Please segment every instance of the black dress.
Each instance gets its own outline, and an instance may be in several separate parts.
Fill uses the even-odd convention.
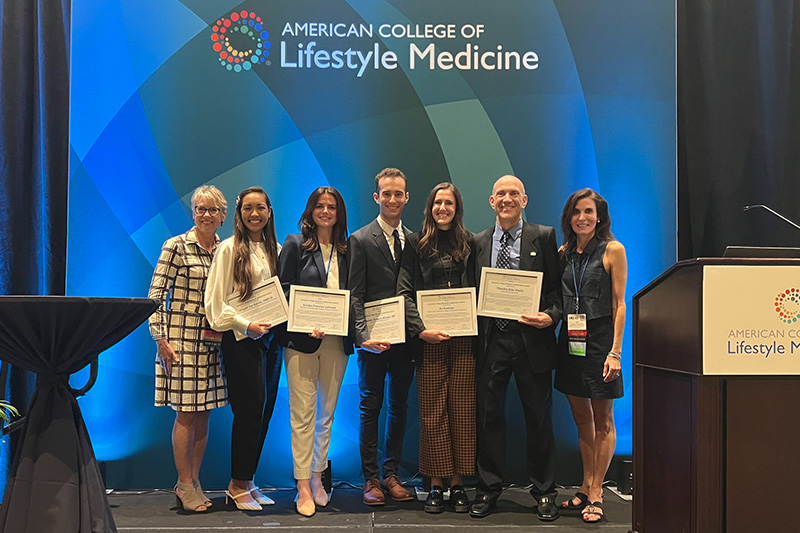
[[[607,383],[603,381],[603,369],[608,352],[612,349],[614,331],[611,277],[602,264],[608,241],[600,241],[595,237],[589,243],[581,255],[574,249],[566,253],[562,278],[563,303],[564,315],[576,312],[576,286],[574,273],[579,280],[580,296],[579,313],[587,314],[587,335],[586,356],[569,355],[566,321],[562,325],[559,337],[559,349],[555,380],[555,388],[565,394],[581,397],[597,399],[611,399],[623,397],[623,381],[621,373],[617,379]]]

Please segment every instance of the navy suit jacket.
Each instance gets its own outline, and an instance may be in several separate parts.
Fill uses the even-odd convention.
[[[278,275],[288,302],[291,285],[296,285],[316,287],[326,287],[325,276],[327,262],[323,257],[320,249],[310,252],[302,248],[303,238],[301,234],[289,234],[283,244],[279,258]],[[321,343],[321,339],[316,339],[305,333],[288,332],[284,327],[279,338],[280,345],[306,353],[313,353],[318,349]],[[348,265],[347,254],[336,253],[339,275],[339,289],[347,289],[348,271]],[[344,352],[348,354],[353,354],[353,345],[351,337],[342,337]]]
[[[555,329],[562,317],[561,280],[561,269],[557,251],[555,232],[553,227],[530,223],[524,223],[522,228],[520,254],[520,270],[537,271],[543,272],[543,284],[540,301],[539,310],[551,316],[554,325],[541,329],[526,325],[520,324],[524,344],[533,371],[537,373],[548,372],[555,368],[557,355]],[[492,238],[495,228],[493,226],[476,236],[476,279],[480,285],[482,267],[492,267]],[[475,356],[479,365],[486,349],[494,318],[486,317],[479,317],[479,339]]]
[[[376,219],[350,235],[348,254],[350,259],[348,285],[351,292],[351,332],[358,347],[369,339],[364,312],[364,303],[396,296],[396,283],[398,270],[381,227]],[[412,232],[403,226],[403,231],[406,237]]]

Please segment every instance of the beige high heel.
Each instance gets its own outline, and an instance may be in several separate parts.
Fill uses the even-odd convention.
[[[193,480],[193,485],[194,489],[197,494],[204,502],[204,504],[207,508],[212,506],[212,501],[204,494],[201,486],[198,480]]]
[[[296,505],[296,509],[299,514],[306,517],[310,517],[314,515],[316,511],[316,506],[313,498],[309,501],[306,502],[301,505],[299,502],[299,492],[294,499]]]
[[[177,483],[174,488],[174,492],[176,497],[176,505],[182,509],[182,510],[194,512],[203,512],[208,511],[204,501],[196,494],[193,484],[185,484]]]
[[[239,510],[248,511],[260,511],[264,508],[256,501],[250,502],[239,502],[238,499],[245,495],[249,495],[251,493],[246,490],[236,495],[233,494],[228,490],[225,491],[226,497],[226,505],[230,505],[231,501]]]
[[[324,491],[324,488],[321,486],[318,487],[323,496],[322,497],[318,496],[318,492],[319,491],[315,490],[314,483],[311,483],[311,491],[314,502],[316,506],[322,507],[326,507],[329,503],[331,494]]]

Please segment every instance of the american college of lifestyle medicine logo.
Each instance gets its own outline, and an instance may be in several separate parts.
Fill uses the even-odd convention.
[[[254,66],[266,63],[271,45],[268,40],[269,34],[263,27],[262,19],[253,12],[243,10],[239,12],[233,12],[227,17],[220,17],[212,27],[211,41],[213,50],[217,54],[221,65],[229,71],[239,72],[249,70]]]
[[[790,288],[778,294],[775,298],[775,310],[779,315],[779,319],[786,323],[796,323],[798,320],[798,316],[800,313],[800,290],[796,288]]]

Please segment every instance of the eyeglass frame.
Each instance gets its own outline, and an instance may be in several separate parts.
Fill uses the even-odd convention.
[[[222,209],[217,207],[212,207],[208,208],[203,206],[193,206],[193,210],[196,215],[203,217],[207,211],[209,215],[213,217],[219,215],[222,211]]]

